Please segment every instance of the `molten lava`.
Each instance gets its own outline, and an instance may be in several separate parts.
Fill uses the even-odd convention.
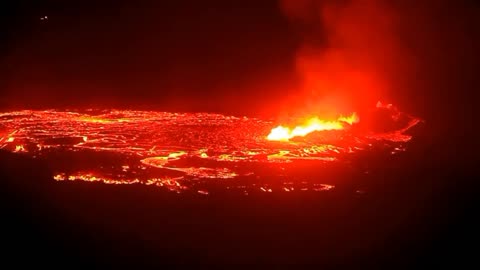
[[[344,129],[346,124],[351,125],[359,122],[359,118],[356,113],[354,113],[347,117],[341,116],[335,120],[331,121],[322,120],[317,117],[310,118],[303,124],[297,126],[292,129],[281,125],[277,127],[272,129],[270,133],[267,137],[268,140],[273,141],[287,141],[292,138],[301,136],[302,137],[316,131],[339,130]]]
[[[335,187],[323,177],[313,177],[308,174],[321,172],[331,164],[349,164],[353,154],[364,151],[369,151],[377,145],[389,154],[405,151],[407,143],[412,137],[405,132],[421,121],[417,118],[402,113],[392,106],[381,106],[377,104],[377,109],[392,115],[388,120],[399,124],[392,130],[380,133],[369,131],[365,133],[353,132],[347,128],[360,120],[356,114],[346,117],[340,117],[333,121],[323,121],[315,117],[292,129],[282,126],[272,129],[274,123],[261,119],[205,113],[174,113],[147,111],[113,110],[61,111],[50,110],[40,111],[26,110],[0,113],[0,149],[44,160],[49,164],[56,181],[101,182],[107,184],[137,184],[150,185],[176,192],[192,191],[197,194],[205,195],[221,187],[247,194],[254,192],[299,191],[325,191]],[[317,131],[342,129],[342,135],[334,134],[293,143],[289,139]],[[298,170],[303,165],[314,166],[314,170]]]

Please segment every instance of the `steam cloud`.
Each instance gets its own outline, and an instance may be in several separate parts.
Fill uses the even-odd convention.
[[[296,66],[301,84],[301,98],[308,113],[326,114],[331,113],[346,113],[353,110],[360,111],[373,106],[378,99],[384,98],[387,94],[391,85],[389,78],[397,72],[401,61],[399,44],[396,31],[397,17],[387,1],[375,0],[343,0],[339,1],[325,0],[280,0],[281,9],[290,20],[301,29],[303,42],[297,53]]]

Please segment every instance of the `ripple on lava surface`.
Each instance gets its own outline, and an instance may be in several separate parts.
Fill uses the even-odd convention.
[[[411,136],[404,133],[421,120],[396,112],[392,115],[392,121],[397,121],[400,115],[405,124],[399,128],[382,133],[360,132],[352,128],[348,130],[318,132],[304,138],[287,142],[274,142],[266,140],[266,136],[276,123],[255,118],[237,117],[206,113],[174,113],[147,111],[112,110],[104,111],[57,111],[53,110],[41,111],[24,110],[0,113],[0,148],[46,160],[55,172],[54,179],[58,181],[87,181],[111,184],[142,184],[155,186],[178,192],[197,192],[204,195],[215,190],[233,190],[246,194],[257,191],[263,192],[284,191],[322,191],[334,188],[334,181],[325,177],[333,170],[348,170],[350,162],[357,154],[381,146],[382,151],[390,154],[405,151]]]

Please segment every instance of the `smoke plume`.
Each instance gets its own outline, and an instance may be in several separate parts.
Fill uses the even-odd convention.
[[[386,1],[376,0],[342,0],[338,1],[314,0],[281,0],[280,5],[283,12],[301,32],[303,41],[297,53],[296,60],[296,67],[301,83],[301,97],[305,110],[309,113],[323,114],[336,113],[347,113],[353,110],[360,111],[373,106],[378,99],[385,98],[392,84],[390,79],[399,68],[401,62],[396,31],[397,22],[395,14]]]

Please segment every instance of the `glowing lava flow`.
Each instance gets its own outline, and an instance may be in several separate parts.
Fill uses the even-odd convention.
[[[421,121],[416,118],[400,112],[390,105],[377,105],[377,109],[392,116],[386,120],[396,123],[395,128],[381,133],[372,132],[360,133],[350,131],[347,127],[358,122],[358,116],[340,117],[333,121],[323,121],[317,118],[313,118],[292,129],[282,126],[272,129],[272,122],[254,118],[238,117],[206,113],[175,113],[148,111],[112,110],[60,111],[50,110],[40,111],[26,110],[0,113],[0,149],[45,160],[51,169],[56,181],[67,181],[101,182],[107,184],[139,184],[150,185],[177,192],[191,191],[205,196],[212,189],[223,188],[249,194],[256,191],[265,192],[288,191],[319,191],[334,188],[323,182],[325,178],[312,176],[330,163],[348,164],[352,154],[369,150],[376,145],[381,145],[383,150],[393,154],[404,151],[411,135],[406,132]],[[321,136],[290,144],[289,139],[316,131],[345,129],[341,135],[327,132]],[[314,169],[299,171],[298,164],[311,165]]]
[[[356,113],[354,113],[347,117],[340,116],[337,120],[331,121],[322,120],[317,117],[309,118],[304,124],[296,126],[295,128],[291,129],[289,127],[279,126],[272,129],[270,133],[267,137],[268,140],[273,141],[287,141],[295,137],[302,137],[316,131],[340,130],[344,129],[346,124],[351,125],[359,122],[359,118]]]

